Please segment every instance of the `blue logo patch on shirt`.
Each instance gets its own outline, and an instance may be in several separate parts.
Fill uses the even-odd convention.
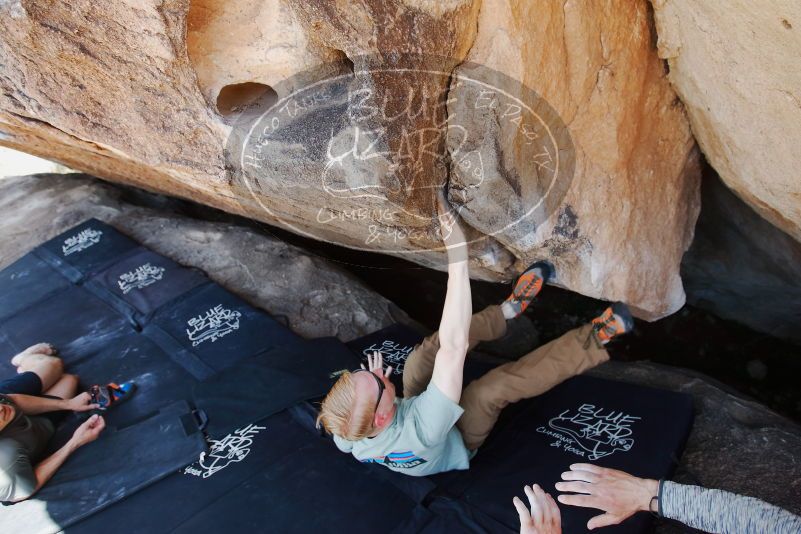
[[[406,451],[404,452],[394,452],[384,456],[375,457],[361,460],[362,463],[373,463],[382,464],[391,467],[405,469],[416,467],[428,462],[426,460],[418,456],[411,451]]]

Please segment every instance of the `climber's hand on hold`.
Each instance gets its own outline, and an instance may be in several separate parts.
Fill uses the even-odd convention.
[[[437,196],[438,206],[439,232],[448,252],[449,263],[467,261],[468,257],[467,250],[467,240],[464,232],[460,224],[458,215],[455,211],[449,204],[443,192],[439,191]]]

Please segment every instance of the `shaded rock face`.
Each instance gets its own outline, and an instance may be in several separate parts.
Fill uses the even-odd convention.
[[[435,191],[445,188],[469,229],[473,277],[508,281],[535,259],[549,258],[557,267],[556,284],[598,298],[627,301],[642,318],[655,319],[677,310],[685,300],[677,265],[690,240],[698,209],[698,159],[687,121],[654,49],[648,2],[578,2],[561,5],[547,1],[395,0],[352,3],[218,0],[143,2],[134,6],[75,1],[66,7],[38,1],[4,3],[0,8],[0,144],[48,157],[105,178],[184,197],[333,243],[394,254],[428,266],[444,266],[435,219]],[[309,85],[334,78],[339,82],[314,89]]]
[[[345,342],[397,322],[410,323],[408,316],[392,303],[369,289],[351,275],[282,241],[230,223],[212,223],[179,216],[172,212],[170,203],[156,198],[145,198],[154,208],[132,203],[123,190],[83,175],[60,175],[50,174],[0,179],[0,270],[41,243],[91,217],[105,221],[157,252],[182,264],[203,269],[209,277],[253,304],[288,322],[293,331],[306,337],[336,336]]]
[[[801,343],[801,244],[762,218],[722,183],[713,172],[705,173],[702,189],[703,208],[696,227],[695,240],[683,259],[682,274],[690,303],[708,310],[721,317],[745,324],[756,330]]]
[[[758,3],[741,0],[726,2],[699,2],[684,0],[652,0],[659,38],[658,47],[660,57],[667,59],[670,67],[670,80],[687,108],[693,132],[706,157],[727,185],[762,216],[801,242],[801,182],[798,171],[797,156],[801,140],[801,4],[792,0],[780,0]]]
[[[801,446],[801,427],[759,404],[739,396],[702,374],[687,370],[651,363],[623,363],[614,361],[606,363],[588,372],[593,375],[687,393],[694,397],[695,417],[693,428],[673,478],[676,482],[726,490],[758,498],[801,515],[801,465],[798,461],[798,451]],[[656,533],[686,532],[686,530],[664,522],[657,527]]]

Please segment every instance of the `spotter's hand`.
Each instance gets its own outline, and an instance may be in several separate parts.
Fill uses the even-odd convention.
[[[540,486],[536,484],[530,486],[525,486],[524,491],[529,501],[530,509],[518,497],[514,497],[513,503],[519,514],[521,534],[561,534],[561,515],[558,507],[550,494],[544,492]]]

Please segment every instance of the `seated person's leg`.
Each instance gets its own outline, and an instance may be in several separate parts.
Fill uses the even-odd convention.
[[[4,380],[0,380],[0,394],[19,394],[35,396],[41,394],[41,380],[35,373],[29,372],[19,374]]]
[[[41,395],[44,390],[53,386],[63,375],[63,362],[55,356],[56,350],[49,343],[39,343],[28,348],[11,359],[11,363],[17,368],[17,376],[0,381],[0,394],[20,394],[36,396]]]
[[[43,342],[29,347],[20,353],[14,356],[11,360],[12,365],[19,367],[21,360],[30,354],[42,354],[48,356],[55,356],[57,353],[56,349],[48,343]]]
[[[478,448],[490,433],[502,409],[511,403],[542,394],[568,378],[572,377],[609,359],[604,344],[616,336],[631,331],[634,323],[623,304],[616,304],[591,323],[571,331],[515,361],[497,367],[469,385],[465,390],[460,404],[465,410],[457,424],[468,449]]]
[[[19,367],[27,360],[34,360],[41,357],[58,357],[57,350],[51,345],[47,343],[41,343],[29,347],[23,351],[12,357],[11,362],[15,367]]]
[[[70,399],[76,396],[78,388],[79,380],[78,376],[70,374],[64,374],[55,384],[44,392],[44,395],[61,398],[62,399]]]
[[[76,396],[78,388],[79,380],[78,376],[70,374],[64,374],[55,384],[44,392],[43,396],[53,397],[61,399],[72,399]],[[54,427],[58,427],[64,419],[68,412],[64,411],[56,411],[42,414],[52,422]]]
[[[38,394],[51,388],[64,375],[64,369],[62,360],[55,356],[38,353],[22,353],[11,360],[16,360],[17,370],[18,374],[33,373],[41,380],[41,388],[39,392],[30,394]]]

